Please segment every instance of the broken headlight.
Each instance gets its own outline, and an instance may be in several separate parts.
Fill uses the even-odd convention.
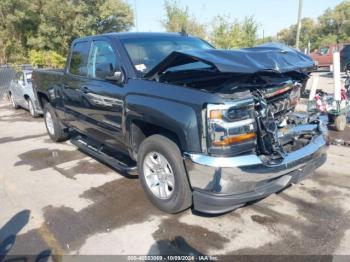
[[[254,103],[253,99],[240,100],[242,101],[216,105],[210,103],[207,107],[208,146],[208,153],[212,155],[229,156],[234,155],[253,150],[256,145],[256,127],[254,113]]]

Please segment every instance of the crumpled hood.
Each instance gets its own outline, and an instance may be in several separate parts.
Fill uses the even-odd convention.
[[[250,48],[235,49],[231,50],[209,49],[197,49],[185,51],[174,51],[144,76],[147,78],[151,78],[164,72],[169,68],[176,66],[183,65],[199,61],[212,66],[222,73],[234,73],[253,74],[259,72],[270,71],[278,73],[282,73],[290,71],[295,71],[304,72],[311,69],[314,64],[313,60],[308,56],[297,50],[281,44],[273,43],[266,44]]]

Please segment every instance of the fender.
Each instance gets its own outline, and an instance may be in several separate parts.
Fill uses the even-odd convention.
[[[201,152],[200,140],[201,141],[198,128],[198,124],[199,120],[196,114],[196,110],[188,105],[167,99],[149,96],[139,95],[130,95],[126,97],[125,102],[126,107],[125,114],[126,131],[129,135],[132,121],[139,120],[164,128],[176,134],[179,138],[182,150],[189,152]]]

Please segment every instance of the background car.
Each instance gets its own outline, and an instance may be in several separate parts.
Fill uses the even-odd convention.
[[[9,95],[13,108],[17,109],[21,107],[28,110],[33,117],[37,117],[43,113],[39,103],[35,97],[32,86],[32,70],[23,70],[18,72],[15,77],[12,81],[10,86]]]
[[[347,65],[350,65],[350,44],[333,44],[335,45],[331,45],[323,47],[316,51],[310,54],[310,55],[313,59],[314,60],[317,67],[318,68],[325,68],[329,70],[330,70],[330,67],[333,63],[333,53],[336,51],[340,51],[341,63],[341,70],[344,71]]]

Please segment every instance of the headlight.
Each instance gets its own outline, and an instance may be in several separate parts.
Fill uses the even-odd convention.
[[[208,144],[208,150],[209,154],[218,155],[233,155],[253,150],[256,145],[256,127],[254,113],[254,103],[253,99],[240,100],[241,101],[218,105],[210,104],[207,107]]]

